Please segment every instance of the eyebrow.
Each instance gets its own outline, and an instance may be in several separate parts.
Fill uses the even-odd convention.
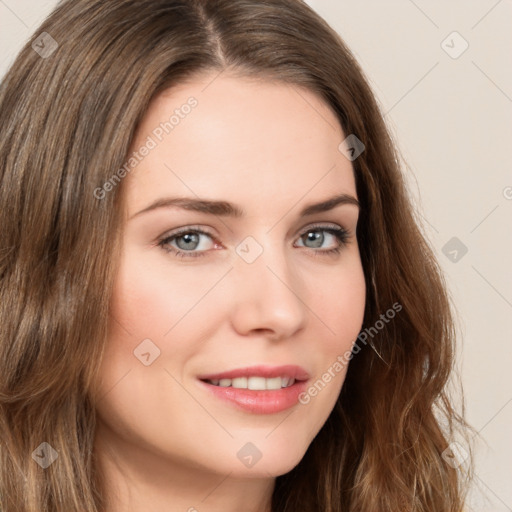
[[[177,207],[192,211],[220,216],[238,218],[245,216],[244,210],[238,206],[229,202],[182,197],[170,197],[159,199],[133,215],[130,219],[145,213],[162,208]],[[302,217],[324,212],[331,210],[338,206],[348,204],[354,205],[361,209],[359,201],[354,197],[348,194],[343,193],[329,198],[317,203],[312,203],[304,207],[299,214]]]

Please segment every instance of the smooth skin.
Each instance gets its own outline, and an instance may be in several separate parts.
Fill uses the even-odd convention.
[[[131,150],[139,149],[163,121],[192,96],[199,102],[125,178],[126,220],[124,225],[122,254],[112,299],[110,335],[100,370],[98,416],[95,450],[102,471],[109,512],[236,512],[268,512],[276,477],[294,469],[331,413],[345,378],[346,365],[311,401],[274,414],[252,414],[210,395],[199,383],[197,376],[259,364],[272,365],[297,364],[308,370],[313,384],[353,345],[362,326],[366,289],[356,234],[359,210],[356,204],[341,204],[328,211],[300,218],[302,208],[343,193],[357,197],[352,164],[337,148],[346,137],[329,106],[310,91],[277,82],[236,77],[227,73],[204,73],[155,97],[139,128]],[[141,212],[158,200],[178,196],[231,202],[246,212],[241,218],[191,211],[173,205]],[[260,461],[248,468],[236,454],[249,441],[262,453]],[[146,366],[134,353],[144,339],[153,357],[160,350],[159,356]],[[250,264],[236,250],[249,237],[252,245],[244,246],[253,256],[260,246],[262,253]],[[173,232],[182,227],[205,230],[208,235],[196,234],[169,239]],[[349,230],[345,244],[318,226]],[[187,252],[184,257],[175,256],[171,249]],[[324,252],[339,246],[339,253]]]

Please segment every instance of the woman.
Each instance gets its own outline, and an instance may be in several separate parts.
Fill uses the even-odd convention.
[[[453,320],[442,274],[417,222],[403,182],[396,151],[362,71],[340,37],[300,0],[108,0],[70,0],[61,2],[22,51],[3,80],[0,93],[1,223],[1,432],[0,502],[2,511],[230,511],[461,511],[469,462],[447,463],[454,432],[466,423],[453,409],[445,387],[451,372],[454,349]]]

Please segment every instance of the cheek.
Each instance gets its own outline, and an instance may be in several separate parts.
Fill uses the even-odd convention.
[[[122,258],[117,276],[112,298],[112,313],[115,319],[128,330],[134,331],[139,335],[147,335],[142,330],[149,327],[158,328],[160,323],[165,316],[166,311],[172,311],[174,305],[172,299],[166,291],[163,285],[162,279],[157,279],[158,273],[145,263],[144,257],[139,257],[135,254],[130,253]]]
[[[322,328],[325,335],[318,338],[317,365],[318,373],[315,375],[316,379],[308,389],[303,403],[318,411],[319,423],[326,420],[336,401],[343,384],[351,357],[352,348],[361,330],[364,316],[366,297],[366,287],[363,269],[359,258],[354,258],[339,272],[330,275],[329,286],[326,286],[323,293],[315,295],[314,308],[322,322]]]
[[[322,281],[326,283],[320,291],[316,293],[309,292],[312,300],[312,308],[325,328],[323,339],[325,352],[331,355],[344,351],[351,346],[362,328],[366,299],[366,287],[363,269],[359,257],[354,256],[343,266],[337,271],[333,273],[332,269],[324,274]],[[313,291],[313,283],[308,284]]]
[[[113,292],[111,307],[112,316],[123,327],[137,337],[162,338],[177,322],[191,311],[215,280],[216,276],[205,277],[198,273],[194,273],[192,269],[185,271],[169,271],[169,266],[165,264],[165,259],[156,264],[149,264],[143,254],[135,252],[124,257],[121,263]]]

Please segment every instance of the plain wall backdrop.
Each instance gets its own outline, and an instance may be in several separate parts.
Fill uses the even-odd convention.
[[[464,387],[468,419],[482,438],[476,445],[476,476],[467,512],[512,512],[512,376],[512,274],[510,267],[512,260],[512,78],[512,0],[450,0],[397,0],[382,2],[375,0],[308,0],[309,4],[335,28],[356,56],[371,84],[406,163],[405,170],[411,192],[425,221],[425,232],[434,247],[444,271],[458,316],[460,339],[457,367]],[[53,0],[0,0],[0,77],[4,74],[21,48],[57,3]]]

